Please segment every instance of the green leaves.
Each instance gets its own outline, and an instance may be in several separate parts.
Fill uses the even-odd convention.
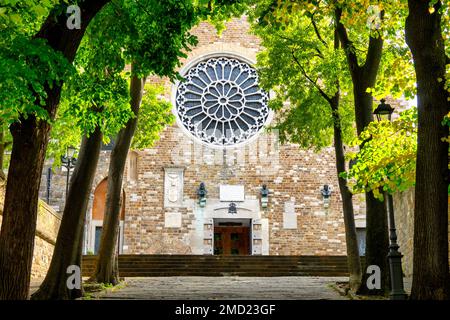
[[[305,14],[306,7],[302,10],[298,10],[293,7],[283,14],[288,14],[289,18],[284,24],[284,28],[280,28],[277,23],[253,23],[253,30],[262,40],[261,44],[264,49],[258,56],[258,71],[260,78],[260,82],[264,88],[274,92],[274,97],[270,103],[270,107],[277,111],[276,123],[272,129],[278,129],[281,142],[292,142],[298,144],[303,148],[314,148],[318,149],[331,145],[333,140],[333,129],[334,123],[329,100],[340,90],[341,95],[339,112],[342,132],[346,141],[350,141],[354,136],[352,125],[353,121],[352,90],[350,78],[345,63],[345,56],[343,50],[334,48],[334,32],[329,32],[332,27],[332,19],[322,12]],[[258,10],[263,10],[263,6],[255,8],[254,16],[259,15]],[[265,17],[271,14],[269,9]]]
[[[55,84],[59,84],[70,76],[74,70],[62,54],[53,50],[41,39],[28,39],[23,36],[17,35],[14,40],[9,46],[4,46],[0,47],[0,101],[2,101],[2,107],[0,111],[0,116],[4,122],[10,123],[16,120],[21,115],[26,117],[30,114],[34,115],[39,119],[49,120],[55,115],[49,115],[43,106],[47,97],[45,87],[52,88]]]
[[[391,121],[372,122],[353,144],[355,146],[363,144],[362,150],[350,157],[356,162],[347,173],[341,173],[341,176],[349,179],[349,185],[354,193],[361,193],[372,190],[377,198],[382,199],[383,197],[379,190],[380,186],[383,190],[393,193],[397,191],[403,191],[415,184],[415,169],[417,146],[417,108],[411,108],[401,113],[399,118]]]
[[[174,123],[175,118],[172,112],[171,113],[172,105],[167,101],[166,101],[163,95],[165,87],[152,85],[145,85],[144,94],[141,105],[136,131],[132,143],[132,148],[137,149],[143,149],[152,147],[155,142],[159,139],[159,134],[165,127]]]

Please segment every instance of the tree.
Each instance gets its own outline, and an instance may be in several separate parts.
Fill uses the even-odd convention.
[[[282,25],[288,24],[294,12],[320,12],[337,22],[337,29],[341,45],[346,57],[346,63],[350,75],[349,79],[353,88],[354,109],[357,131],[359,135],[373,119],[372,112],[373,97],[390,95],[400,96],[402,92],[407,97],[411,97],[413,90],[413,80],[409,60],[409,54],[401,32],[405,9],[400,2],[384,2],[374,6],[367,1],[305,1],[283,2],[275,1],[263,2],[269,5],[262,9],[268,12],[278,11],[268,22]],[[389,278],[386,258],[388,246],[386,214],[382,202],[376,200],[372,192],[367,192],[366,197],[366,265],[374,264],[380,266],[383,278],[381,290],[366,290],[366,272],[359,293],[370,294],[386,293]],[[387,44],[383,50],[384,37],[388,39]]]
[[[442,121],[449,111],[449,87],[443,79],[449,80],[448,73],[449,56],[448,35],[448,5],[441,1],[408,1],[409,15],[406,22],[406,40],[413,55],[417,81],[418,111],[418,138],[416,168],[415,206],[414,219],[414,240],[413,279],[411,295],[411,299],[450,299],[450,283],[448,257],[448,152],[449,144],[445,139],[449,135],[448,127],[442,125]],[[443,35],[443,29],[447,32],[445,42]]]
[[[338,22],[338,31],[341,43],[346,53],[349,68],[353,83],[353,91],[355,108],[357,131],[359,135],[369,123],[373,121],[372,110],[373,99],[371,94],[366,90],[375,86],[377,76],[382,54],[383,40],[381,33],[377,35],[371,34],[369,37],[369,45],[367,51],[365,62],[360,66],[353,42],[349,39],[347,29],[341,21],[342,17],[342,7],[336,7],[336,19]],[[378,201],[372,192],[367,192],[365,197],[366,201],[366,264],[365,269],[370,265],[376,265],[380,267],[382,278],[380,291],[383,293],[387,290],[388,277],[387,258],[388,249],[387,216],[383,203]],[[378,293],[377,290],[369,290],[365,284],[367,275],[365,273],[359,293]]]
[[[196,39],[187,32],[198,20],[195,9],[190,0],[180,1],[169,1],[162,3],[158,1],[149,0],[145,5],[153,9],[145,15],[140,15],[140,8],[136,7],[135,1],[123,1],[123,7],[128,13],[127,19],[133,26],[129,39],[125,46],[132,66],[131,71],[130,94],[131,98],[130,105],[135,117],[129,120],[124,128],[118,133],[112,153],[108,175],[108,183],[105,213],[96,269],[90,280],[99,282],[117,284],[119,280],[118,270],[115,256],[119,225],[123,176],[126,160],[133,136],[137,125],[146,77],[151,73],[160,76],[167,76],[174,80],[176,76],[175,68],[179,65],[179,59],[186,56],[183,50],[189,50],[189,45],[196,45]],[[152,131],[156,133],[162,126],[153,126]],[[168,11],[171,15],[165,15]]]
[[[196,45],[197,39],[188,33],[191,27],[202,20],[208,20],[219,28],[223,26],[223,20],[242,13],[247,8],[248,0],[227,0],[215,1],[211,0],[189,1],[167,1],[163,4],[151,0],[147,0],[145,5],[153,8],[152,12],[144,16],[140,16],[136,10],[134,2],[129,3],[125,1],[125,7],[129,13],[129,21],[135,25],[134,30],[141,31],[129,40],[129,53],[132,66],[132,81],[130,85],[131,98],[131,106],[138,118],[146,75],[151,74],[168,77],[172,80],[180,78],[175,69],[180,66],[179,58],[187,57],[185,52],[190,50],[190,46]],[[118,283],[118,265],[115,256],[119,224],[120,200],[121,196],[123,173],[128,152],[136,127],[136,119],[131,119],[127,125],[119,134],[111,156],[109,174],[105,216],[97,266],[94,274],[90,279],[99,282]],[[161,128],[159,125],[151,127],[154,133]],[[152,48],[147,54],[143,55],[138,53]],[[154,44],[159,42],[165,44],[160,46]],[[168,11],[171,15],[165,15]],[[157,123],[158,119],[152,120]],[[143,7],[139,6],[139,11]]]
[[[50,122],[55,116],[59,102],[62,84],[70,64],[73,60],[84,33],[91,20],[108,0],[79,2],[83,17],[80,29],[68,29],[66,25],[66,5],[55,5],[52,1],[48,2],[52,11],[34,36],[20,34],[2,42],[11,46],[2,47],[2,94],[8,85],[16,90],[8,93],[14,95],[8,99],[4,100],[5,108],[17,115],[16,120],[10,127],[13,140],[13,144],[6,189],[2,226],[0,233],[0,299],[26,299],[28,295],[36,225],[38,198],[41,176],[50,130]],[[10,21],[15,22],[19,13],[13,12],[7,14]],[[42,12],[36,21],[42,22]],[[2,7],[2,17],[6,14]],[[19,29],[25,25],[14,26]],[[15,100],[21,103],[15,105]]]
[[[340,48],[337,32],[332,33],[327,30],[334,20],[325,14],[323,8],[313,8],[312,12],[307,9],[297,12],[292,12],[288,21],[281,30],[276,24],[267,24],[263,22],[267,17],[260,17],[259,22],[255,27],[257,33],[262,39],[263,52],[258,55],[261,83],[269,90],[275,90],[277,96],[272,102],[272,107],[280,113],[279,120],[275,127],[280,130],[281,140],[297,143],[304,147],[318,149],[331,143],[329,137],[333,135],[338,179],[342,202],[346,239],[350,288],[355,291],[359,288],[361,280],[361,266],[355,226],[352,197],[345,178],[339,177],[339,173],[345,172],[344,139],[348,141],[353,134],[350,98],[340,97],[346,96],[350,88],[344,61],[344,54]],[[284,107],[286,101],[290,107]]]
[[[99,29],[96,25],[103,25],[102,15],[98,15],[93,21],[84,38],[75,62],[78,74],[72,77],[66,84],[63,91],[63,97],[56,122],[64,125],[53,127],[52,138],[60,148],[50,149],[52,157],[59,154],[64,150],[66,143],[59,143],[60,137],[83,134],[80,152],[72,178],[52,259],[49,269],[45,278],[39,289],[32,295],[32,299],[74,299],[82,296],[82,290],[67,288],[67,278],[72,275],[66,273],[68,267],[74,265],[81,267],[82,244],[86,213],[101,147],[103,134],[107,137],[115,134],[128,120],[134,116],[130,109],[128,102],[129,93],[127,89],[127,82],[123,75],[124,59],[120,45],[120,36],[116,34],[115,38],[107,38],[111,33],[96,33]]]

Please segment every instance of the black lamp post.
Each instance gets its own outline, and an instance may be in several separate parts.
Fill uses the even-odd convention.
[[[390,300],[404,300],[408,297],[404,290],[403,277],[402,264],[401,260],[403,256],[399,250],[399,246],[397,243],[397,238],[394,213],[393,196],[386,191],[384,191],[384,195],[385,203],[388,215],[389,229],[389,251],[388,255],[391,283]],[[374,113],[377,117],[378,121],[387,120],[391,121],[392,114],[394,110],[389,104],[386,104],[383,98],[380,105],[375,109]]]
[[[74,147],[70,146],[71,147],[68,147],[66,151],[66,155],[62,156],[61,161],[62,162],[62,166],[66,168],[67,169],[66,184],[66,202],[67,200],[69,186],[70,172],[75,166],[77,160],[74,156],[76,150]]]
[[[380,100],[381,104],[375,109],[374,113],[379,121],[383,120],[387,120],[391,121],[392,114],[394,110],[394,108],[392,108],[390,104],[385,104],[386,100],[384,99],[382,99]]]

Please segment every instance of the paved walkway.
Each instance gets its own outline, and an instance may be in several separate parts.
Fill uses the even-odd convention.
[[[346,277],[232,277],[148,277],[144,278],[127,278],[125,287],[117,290],[100,293],[96,298],[103,299],[135,299],[158,300],[170,299],[191,300],[231,300],[235,299],[256,300],[260,299],[277,300],[309,300],[324,299],[328,300],[345,299],[334,289],[329,286],[339,281],[347,281]]]

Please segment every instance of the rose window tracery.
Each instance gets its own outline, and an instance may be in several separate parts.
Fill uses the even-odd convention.
[[[218,146],[229,146],[245,142],[257,134],[265,125],[269,116],[268,102],[269,98],[267,93],[259,87],[257,71],[246,63],[233,58],[222,57],[220,58],[211,58],[199,63],[190,69],[185,76],[185,81],[180,82],[176,92],[176,107],[177,115],[183,126],[195,137],[208,144]]]

